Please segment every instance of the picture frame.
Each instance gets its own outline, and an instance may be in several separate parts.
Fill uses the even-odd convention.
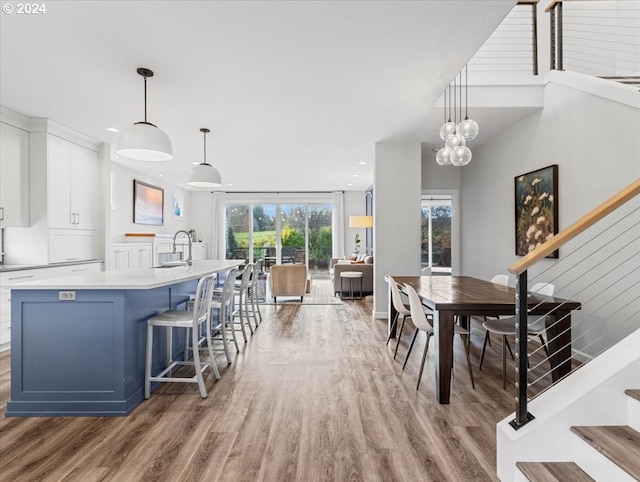
[[[155,225],[159,226],[164,225],[164,189],[138,180],[134,179],[133,184],[134,199],[133,222],[137,224]]]
[[[558,165],[555,164],[514,177],[515,209],[515,255],[524,256],[553,236],[558,233]],[[556,250],[548,255],[547,258],[558,258],[560,253]]]
[[[185,220],[184,203],[184,197],[182,193],[174,190],[173,194],[172,211],[174,220],[183,221]]]

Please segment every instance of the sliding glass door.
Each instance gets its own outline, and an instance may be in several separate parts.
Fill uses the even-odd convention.
[[[265,270],[269,270],[272,265],[290,263],[307,264],[312,275],[327,273],[332,249],[332,230],[331,226],[332,208],[331,204],[289,203],[291,204],[229,204],[226,208],[226,217],[227,229],[226,244],[227,258],[244,259],[252,262],[263,258]]]

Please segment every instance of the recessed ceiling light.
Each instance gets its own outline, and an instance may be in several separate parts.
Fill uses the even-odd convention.
[[[159,174],[159,177],[163,177],[163,174]]]
[[[198,165],[201,163],[199,162],[192,162],[192,165]]]
[[[121,131],[117,128],[112,127],[108,127],[107,130],[108,131],[113,133],[117,133]]]
[[[347,186],[353,186],[353,183],[348,183]]]
[[[360,161],[358,164],[362,165],[366,165],[368,163],[364,161]]]
[[[358,177],[360,176],[357,174],[354,174],[351,176],[355,178]]]
[[[229,186],[233,186],[235,184],[231,183],[226,184]]]

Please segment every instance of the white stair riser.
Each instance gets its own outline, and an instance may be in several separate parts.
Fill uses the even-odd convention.
[[[636,431],[640,431],[640,401],[629,397],[628,404],[628,425]]]
[[[573,461],[592,477],[597,481],[635,482],[637,481],[614,463],[577,435],[573,434]]]

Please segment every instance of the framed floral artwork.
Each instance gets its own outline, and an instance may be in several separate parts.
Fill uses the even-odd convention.
[[[514,181],[515,187],[515,246],[516,255],[524,256],[558,233],[558,165],[552,165],[522,175],[516,176]],[[558,258],[559,254],[557,250],[546,256],[550,258]]]

